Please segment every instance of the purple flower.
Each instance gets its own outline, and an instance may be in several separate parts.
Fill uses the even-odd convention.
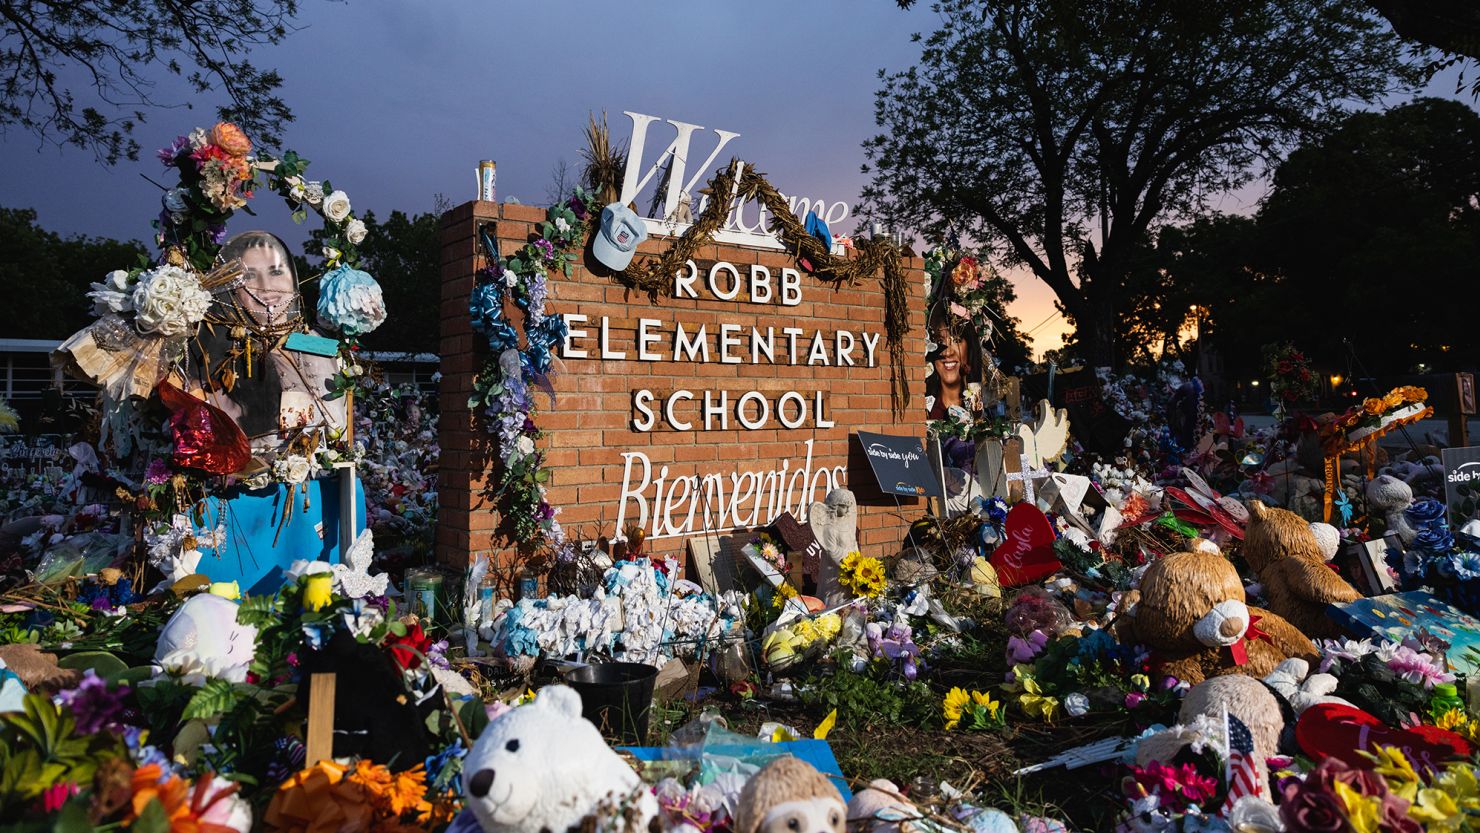
[[[144,481],[146,485],[162,485],[169,480],[170,474],[168,465],[161,459],[155,457],[148,465],[144,477]]]
[[[169,166],[173,166],[177,157],[189,146],[189,139],[185,136],[177,136],[175,140],[169,146],[162,148],[157,151],[157,156],[164,165]]]
[[[1129,692],[1125,695],[1124,704],[1127,709],[1134,709],[1147,697],[1143,692]]]
[[[544,260],[549,261],[554,259],[555,249],[552,243],[546,239],[540,238],[535,241],[534,245],[539,251]]]
[[[225,224],[213,224],[207,227],[207,233],[212,243],[216,245],[220,245],[224,243],[227,237],[227,230]]]
[[[590,216],[590,215],[583,200],[578,196],[573,196],[568,200],[568,205],[579,221],[585,222]]]
[[[75,714],[78,733],[93,734],[106,730],[115,730],[123,726],[124,702],[130,692],[129,687],[123,686],[113,689],[92,669],[88,669],[77,687],[58,693],[58,700]]]

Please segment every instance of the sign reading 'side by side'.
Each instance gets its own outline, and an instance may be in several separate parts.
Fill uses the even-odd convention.
[[[1473,520],[1480,519],[1480,445],[1471,447],[1444,449],[1441,452],[1445,483],[1445,497],[1451,529],[1460,529]]]
[[[881,490],[887,494],[902,495],[913,497],[941,497],[940,484],[927,457],[921,440],[914,437],[893,436],[859,431],[857,436]]]

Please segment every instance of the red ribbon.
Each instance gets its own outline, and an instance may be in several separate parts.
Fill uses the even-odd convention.
[[[1252,640],[1262,639],[1267,642],[1272,642],[1272,637],[1257,626],[1262,617],[1251,616],[1249,624],[1241,640],[1227,646],[1236,665],[1242,666],[1248,663],[1248,657],[1245,642]]]

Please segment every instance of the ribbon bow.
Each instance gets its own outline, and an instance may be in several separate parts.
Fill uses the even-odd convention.
[[[1248,663],[1248,656],[1245,643],[1252,640],[1261,639],[1272,644],[1272,637],[1257,626],[1262,617],[1251,615],[1249,623],[1241,640],[1227,646],[1236,665],[1242,666]]]

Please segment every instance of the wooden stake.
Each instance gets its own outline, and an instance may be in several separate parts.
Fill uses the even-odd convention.
[[[332,673],[313,673],[311,680],[311,689],[308,713],[307,744],[306,765],[312,766],[323,760],[333,759],[333,732],[336,691],[336,675]]]
[[[354,395],[352,387],[345,391],[345,423],[344,438],[346,447],[350,454],[353,454],[354,438],[353,411]]]

